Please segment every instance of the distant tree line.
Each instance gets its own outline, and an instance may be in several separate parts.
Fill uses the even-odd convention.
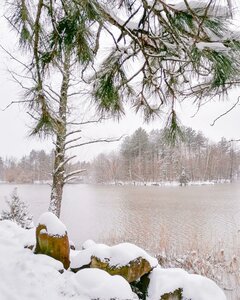
[[[15,158],[5,158],[0,157],[0,181],[8,182],[25,183],[34,183],[38,182],[41,183],[51,181],[51,178],[53,170],[54,159],[54,155],[53,151],[47,153],[43,150],[38,151],[32,150],[29,155],[25,156],[18,160]],[[87,165],[84,161],[83,163],[78,162],[71,164],[70,163],[67,165],[67,169],[70,173],[74,168],[83,169],[87,169]]]
[[[117,184],[120,182],[147,182],[182,181],[183,184],[189,181],[211,181],[232,180],[240,176],[240,150],[236,142],[230,141],[223,138],[218,142],[212,142],[201,133],[187,127],[182,129],[182,136],[176,140],[174,145],[169,143],[168,136],[165,130],[153,130],[148,133],[142,128],[137,129],[132,135],[125,138],[122,142],[118,151],[106,154],[102,153],[90,162],[80,161],[68,163],[66,167],[67,172],[71,172],[75,170],[85,170],[80,176],[76,176],[71,182],[107,183],[112,182]],[[53,151],[47,154],[44,150],[38,151],[32,150],[28,156],[24,156],[19,160],[12,158],[8,158],[4,159],[0,157],[0,181],[10,182],[29,183],[51,181],[51,175],[53,171],[54,157]]]
[[[239,176],[240,152],[236,142],[228,141],[223,137],[219,142],[212,142],[201,133],[187,127],[183,129],[182,138],[177,140],[174,145],[169,143],[165,130],[152,130],[149,134],[142,128],[137,129],[132,135],[125,138],[118,153],[105,154],[101,154],[91,163],[91,172],[92,180],[98,182],[102,182],[137,181],[145,182],[178,181],[184,175],[189,181],[203,181],[212,180],[216,181],[225,180],[232,180]]]

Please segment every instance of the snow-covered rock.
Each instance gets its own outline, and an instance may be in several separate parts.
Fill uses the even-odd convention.
[[[92,299],[133,299],[133,293],[130,286],[126,280],[122,277],[117,275],[113,276],[110,275],[106,272],[102,270],[98,269],[84,269],[75,274],[76,286],[76,290],[80,293]]]
[[[226,300],[226,297],[223,291],[211,280],[205,277],[198,275],[190,274],[185,271],[181,269],[165,269],[157,267],[150,273],[149,277],[150,281],[148,289],[148,295],[147,300],[159,300],[164,295],[168,294],[172,294],[176,291],[180,289],[181,290],[183,299],[200,300]]]
[[[36,230],[36,241],[35,254],[45,254],[50,256],[62,262],[65,269],[68,269],[70,262],[69,253],[70,255],[70,248],[69,241],[65,225],[52,213],[48,212],[40,216]]]
[[[45,212],[39,217],[37,225],[45,225],[48,235],[56,236],[56,235],[60,236],[64,236],[67,232],[67,230],[65,226],[59,219],[57,216],[50,212]]]
[[[152,269],[158,265],[158,262],[156,258],[154,258],[148,254],[142,249],[133,244],[129,243],[123,243],[110,247],[106,245],[102,244],[89,243],[89,245],[86,245],[87,248],[75,254],[71,251],[71,264],[70,266],[73,271],[77,271],[88,266],[92,268],[97,268],[102,269],[106,271],[112,275],[121,275],[129,282],[135,281],[145,274],[149,273]]]
[[[88,249],[89,248],[97,244],[92,240],[90,239],[86,241],[82,244],[82,250]]]

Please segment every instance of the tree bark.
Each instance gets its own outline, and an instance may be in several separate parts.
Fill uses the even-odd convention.
[[[64,180],[66,164],[66,157],[65,150],[66,140],[67,124],[66,119],[68,99],[68,94],[70,75],[70,53],[65,53],[63,65],[63,73],[61,86],[59,108],[59,120],[56,126],[56,142],[54,154],[54,164],[52,180],[51,198],[50,199],[49,211],[53,212],[57,217],[60,217],[62,200],[63,190],[64,184],[65,184]]]

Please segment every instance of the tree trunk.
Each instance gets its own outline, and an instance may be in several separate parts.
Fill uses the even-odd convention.
[[[53,212],[57,217],[60,217],[62,200],[63,190],[64,185],[65,181],[64,176],[65,178],[66,157],[65,152],[67,125],[66,119],[67,107],[68,93],[70,74],[70,53],[65,53],[65,56],[63,64],[63,73],[60,93],[59,112],[59,121],[56,127],[56,142],[54,154],[54,165],[52,179],[51,199],[50,200],[49,211]]]

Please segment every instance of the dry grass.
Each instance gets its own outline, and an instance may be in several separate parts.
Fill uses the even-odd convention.
[[[233,242],[230,247],[223,248],[224,244],[223,242],[217,242],[215,246],[211,248],[207,243],[204,244],[198,240],[196,236],[191,236],[187,245],[176,247],[171,245],[166,231],[163,228],[160,233],[161,239],[158,245],[144,245],[141,237],[135,240],[129,241],[138,245],[156,256],[161,266],[165,268],[181,268],[191,273],[205,276],[216,282],[224,291],[228,300],[240,300],[240,247],[238,238],[233,238]],[[120,237],[114,234],[115,235],[104,239],[102,242],[111,245],[126,241],[125,237]]]

